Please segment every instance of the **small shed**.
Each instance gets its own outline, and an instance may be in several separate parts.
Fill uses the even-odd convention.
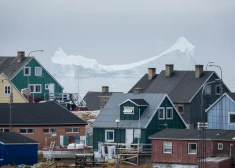
[[[23,164],[28,165],[32,165],[38,162],[38,153],[37,155],[38,147],[38,142],[31,139],[20,134],[13,132],[0,132],[0,166],[12,164],[16,165]]]

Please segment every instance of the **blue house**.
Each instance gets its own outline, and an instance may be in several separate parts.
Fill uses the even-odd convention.
[[[235,93],[225,93],[206,110],[206,111],[208,115],[208,128],[211,129],[218,129],[231,130],[235,130]]]
[[[12,164],[16,165],[23,164],[28,165],[32,165],[38,162],[38,157],[37,153],[38,147],[38,142],[31,139],[20,134],[13,132],[0,132],[0,166]]]

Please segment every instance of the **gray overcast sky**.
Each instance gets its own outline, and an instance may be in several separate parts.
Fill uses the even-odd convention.
[[[234,63],[235,57],[234,51],[235,39],[235,0],[141,0],[68,0],[42,0],[38,1],[22,0],[0,0],[0,55],[16,55],[17,50],[25,50],[27,55],[29,51],[37,49],[44,49],[45,53],[38,53],[34,54],[43,64],[48,66],[50,62],[50,58],[60,46],[67,54],[80,55],[90,58],[95,58],[99,63],[107,65],[129,63],[146,59],[159,54],[169,47],[181,36],[186,37],[196,48],[195,57],[198,63],[205,64],[210,61],[214,61],[222,67],[224,76],[227,83],[234,83],[231,86],[235,87]],[[219,73],[218,69],[213,69]]]

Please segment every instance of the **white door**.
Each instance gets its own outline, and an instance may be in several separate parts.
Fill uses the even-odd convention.
[[[133,141],[133,129],[126,129],[126,142],[127,144],[131,144]]]
[[[55,92],[55,88],[54,83],[49,83],[48,86],[49,94],[49,98],[50,100],[54,100],[55,97],[54,92]]]

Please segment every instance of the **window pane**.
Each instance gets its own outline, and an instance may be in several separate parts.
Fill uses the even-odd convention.
[[[26,133],[26,129],[20,129],[20,133]]]
[[[30,91],[33,92],[34,92],[34,86],[32,85],[30,85]]]
[[[79,132],[78,129],[79,128],[73,128],[73,132]]]
[[[161,119],[165,118],[164,117],[164,114],[163,109],[158,109],[159,117]]]
[[[4,129],[4,132],[10,132],[10,129]]]
[[[167,114],[166,114],[168,119],[172,119],[173,117],[173,109],[167,109]]]
[[[205,88],[205,94],[210,95],[211,93],[211,85],[206,85]]]
[[[35,75],[37,76],[41,76],[42,74],[42,68],[39,67],[35,67]]]
[[[189,151],[187,151],[191,154],[196,154],[197,152],[197,147],[196,146],[198,145],[194,144],[189,144]]]
[[[34,132],[33,129],[28,129],[28,132],[26,133],[33,133]]]
[[[36,85],[36,91],[34,92],[41,92],[40,87],[41,89],[40,85]]]
[[[49,129],[43,129],[43,133],[49,133]]]
[[[113,140],[113,132],[107,132],[107,140]]]
[[[65,132],[72,132],[72,128],[65,128]]]
[[[220,92],[220,85],[217,85],[216,88],[216,94],[219,94]]]
[[[24,70],[24,74],[27,75],[29,74],[29,68],[25,68]]]
[[[235,123],[235,114],[230,114],[230,123]]]
[[[49,131],[52,133],[56,133],[58,131],[54,128],[53,128]]]

